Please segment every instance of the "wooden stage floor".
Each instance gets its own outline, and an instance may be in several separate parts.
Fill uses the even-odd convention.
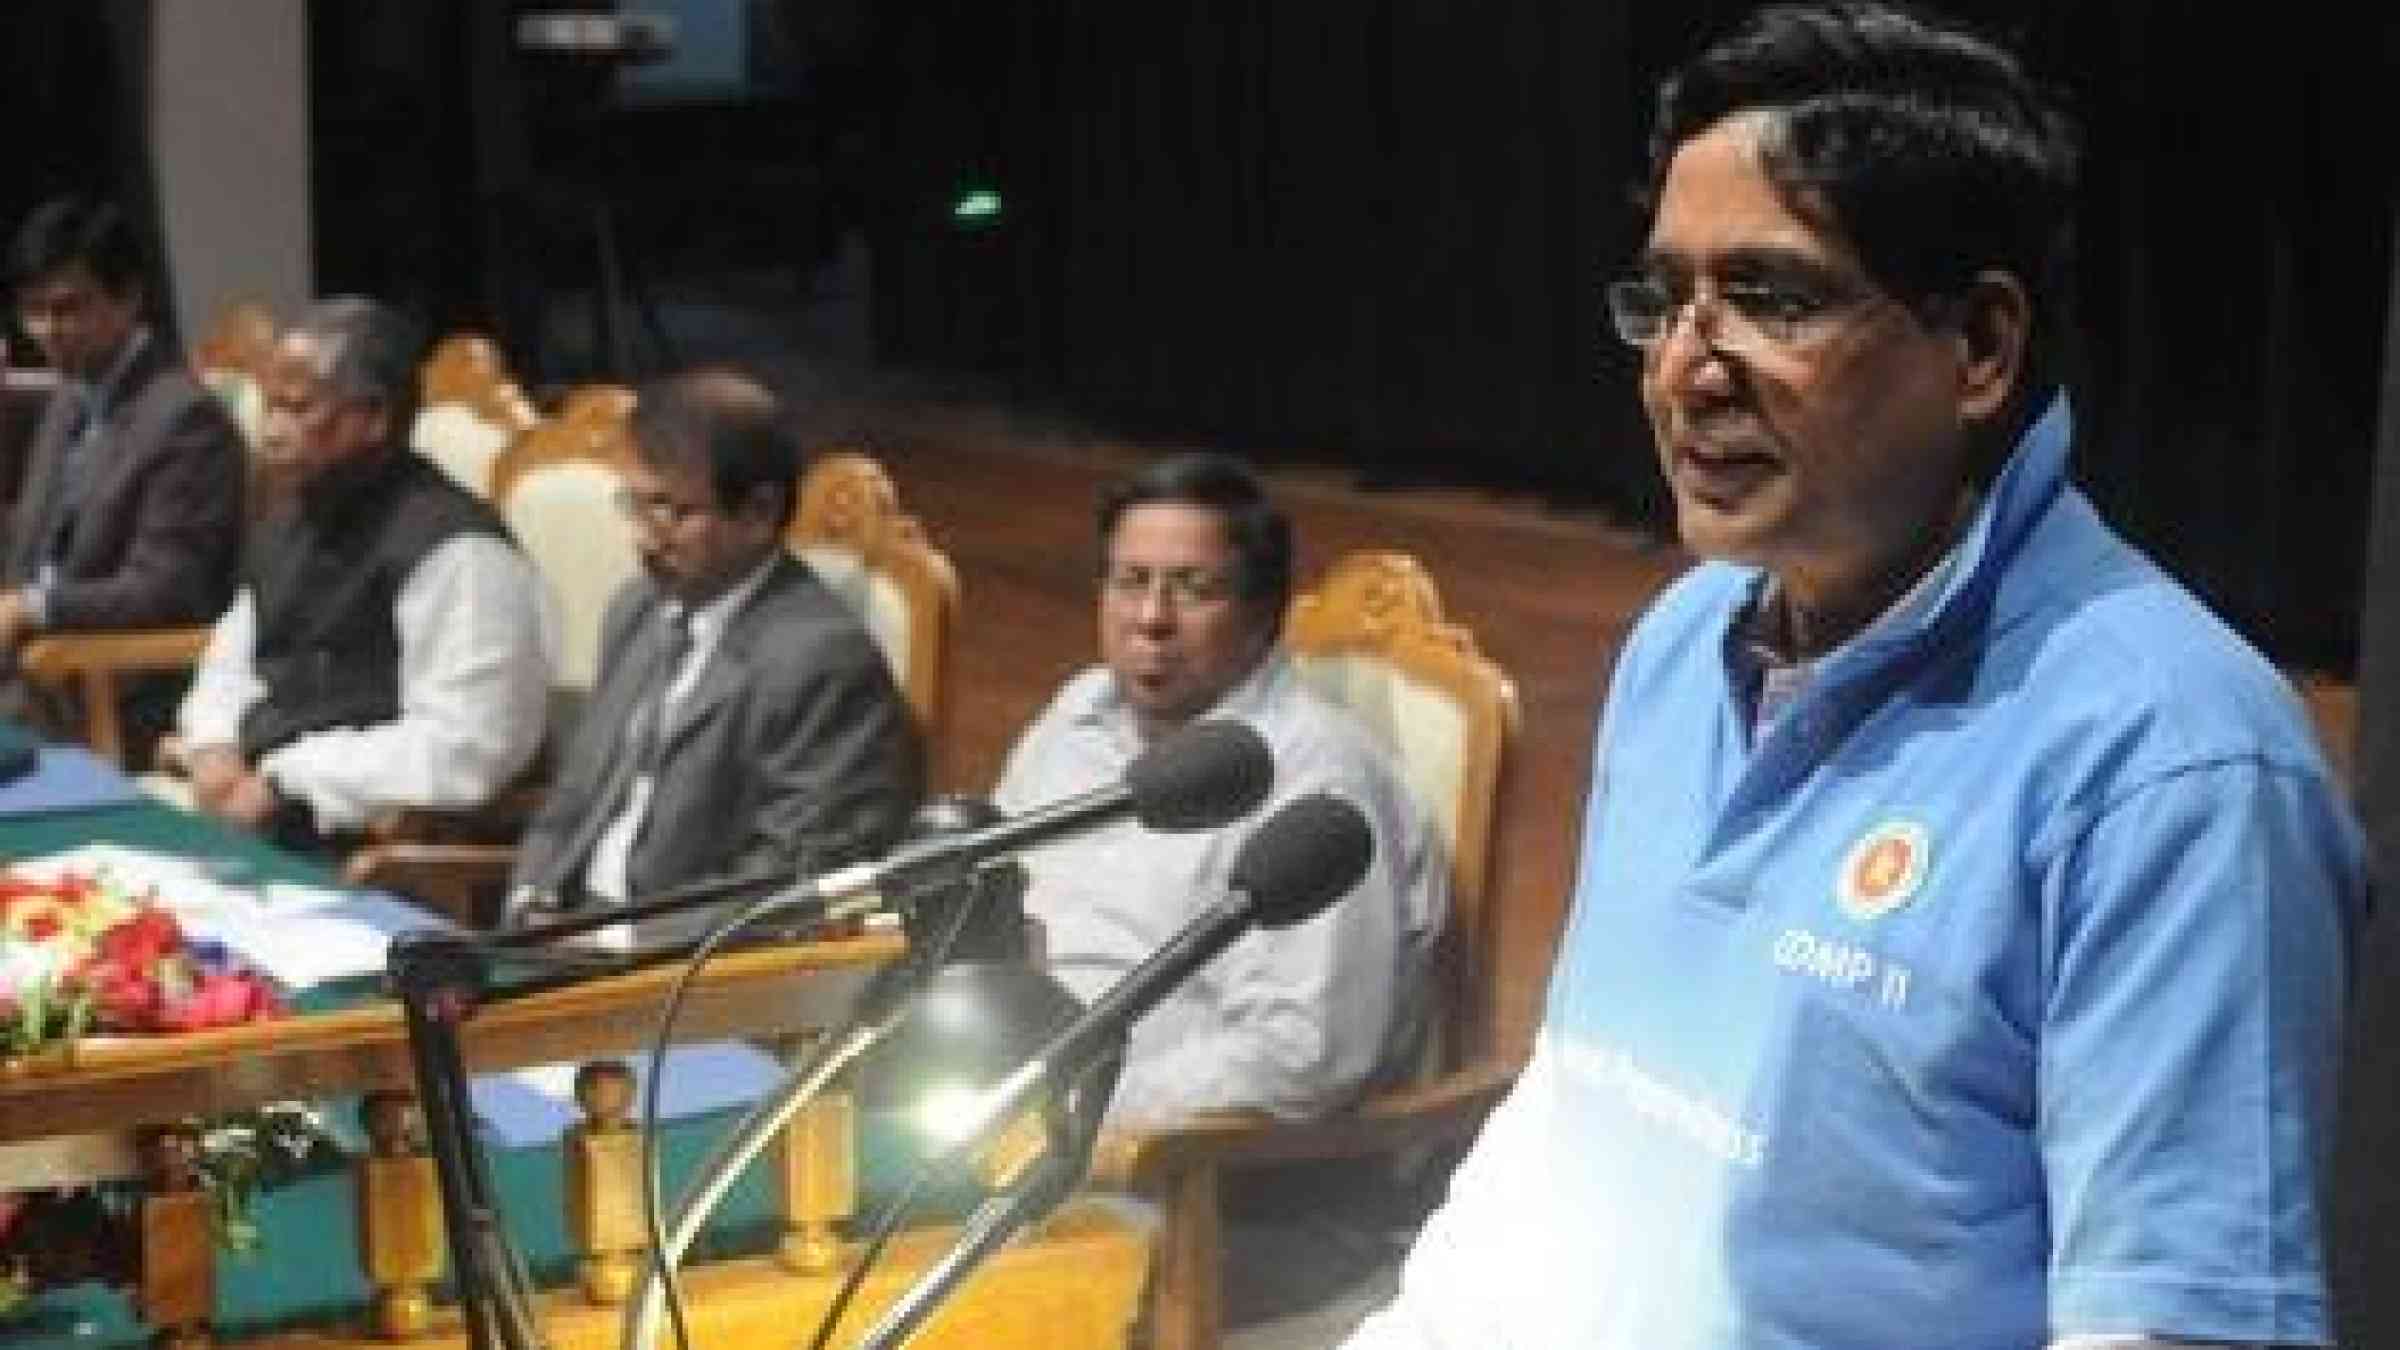
[[[1562,514],[1533,501],[1464,491],[1361,491],[1339,472],[1270,468],[1272,490],[1293,516],[1298,537],[1298,584],[1310,585],[1331,559],[1349,550],[1379,546],[1411,552],[1434,573],[1452,621],[1465,625],[1516,681],[1525,717],[1500,813],[1494,893],[1505,913],[1498,943],[1508,996],[1501,1030],[1527,1035],[1537,1014],[1573,868],[1593,733],[1606,677],[1623,634],[1642,606],[1683,565],[1678,555],[1592,515]],[[962,582],[962,619],[954,653],[952,727],[936,759],[936,784],[949,791],[987,790],[1016,732],[1070,672],[1094,659],[1093,506],[1098,489],[1148,452],[953,430],[872,445],[897,482],[902,502],[953,560]]]

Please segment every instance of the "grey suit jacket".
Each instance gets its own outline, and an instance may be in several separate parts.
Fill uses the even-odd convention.
[[[155,335],[133,360],[107,409],[105,428],[85,452],[92,456],[49,604],[50,627],[63,631],[210,623],[228,606],[235,586],[243,531],[246,458],[240,436],[217,401],[184,371],[179,355]],[[31,442],[0,579],[12,588],[33,582],[60,524],[51,514],[69,439],[79,415],[76,398],[64,392],[53,398]]]
[[[635,899],[693,880],[773,869],[808,875],[872,856],[896,840],[922,795],[923,751],[908,709],[879,651],[857,617],[801,563],[784,557],[732,619],[694,688],[680,701],[666,736],[646,822],[629,858],[628,882]],[[613,597],[602,628],[602,672],[553,788],[520,845],[511,883],[556,895],[576,888],[592,841],[621,803],[602,799],[663,645],[662,594],[647,577],[636,577]]]

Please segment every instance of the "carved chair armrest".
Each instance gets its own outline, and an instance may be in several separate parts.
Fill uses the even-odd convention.
[[[361,834],[369,845],[409,843],[426,844],[510,845],[523,834],[542,803],[546,784],[521,783],[505,789],[489,802],[477,807],[455,809],[399,808],[378,814],[367,822]]]
[[[18,667],[27,677],[44,684],[60,685],[77,676],[97,672],[186,670],[196,665],[210,635],[207,627],[171,628],[41,634],[30,639],[18,651]]]
[[[468,927],[486,927],[495,920],[517,850],[511,845],[465,843],[375,842],[353,851],[343,864],[343,879],[350,884],[401,894]]]
[[[116,679],[122,673],[187,671],[196,666],[210,636],[208,627],[191,627],[42,634],[26,642],[17,653],[18,672],[31,684],[60,693],[73,692],[82,707],[83,739],[100,755],[123,767],[127,761],[127,740],[118,705]]]

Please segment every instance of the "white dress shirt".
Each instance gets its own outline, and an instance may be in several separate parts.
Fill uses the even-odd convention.
[[[394,616],[400,643],[399,713],[391,722],[313,731],[263,755],[254,767],[283,794],[308,806],[321,833],[358,829],[379,813],[400,808],[465,808],[483,804],[531,762],[545,736],[550,675],[558,648],[557,624],[541,579],[525,556],[503,538],[462,533],[433,548],[412,570],[396,596]],[[267,692],[254,664],[256,616],[254,593],[245,586],[214,628],[177,719],[183,740],[193,750],[238,744],[242,715]]]
[[[1290,1119],[1322,1115],[1411,1070],[1431,1009],[1430,954],[1448,911],[1448,857],[1432,825],[1369,736],[1347,713],[1310,692],[1286,656],[1276,652],[1204,716],[1245,721],[1265,738],[1274,757],[1276,784],[1272,799],[1243,822],[1217,830],[1159,834],[1125,821],[1027,850],[1026,910],[1042,926],[1050,969],[1078,998],[1090,1002],[1172,938],[1205,907],[1222,898],[1242,842],[1283,803],[1313,791],[1329,791],[1361,808],[1375,835],[1368,874],[1351,892],[1314,917],[1283,929],[1251,929],[1172,992],[1132,1027],[1125,1066],[1108,1108],[1109,1123],[1128,1127],[1174,1121],[1203,1110],[1252,1108]],[[1144,747],[1133,715],[1105,666],[1072,679],[1015,746],[992,798],[1005,811],[1022,812],[1116,780]]]

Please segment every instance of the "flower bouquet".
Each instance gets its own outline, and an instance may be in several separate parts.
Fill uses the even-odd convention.
[[[283,1003],[262,975],[239,966],[222,945],[187,934],[154,891],[128,888],[101,872],[33,873],[0,865],[0,1072],[40,1055],[71,1055],[76,1042],[90,1033],[162,1034],[237,1024],[281,1015]],[[112,1182],[62,1191],[0,1192],[0,1316],[42,1282],[83,1278],[123,1257],[124,1229],[139,1191],[128,1183]],[[195,1160],[198,1182],[210,1193],[219,1243],[238,1254],[255,1249],[258,1237],[247,1210],[254,1192],[339,1160],[331,1134],[313,1108],[296,1104],[272,1104],[222,1117],[186,1122],[201,1142]]]
[[[195,1030],[279,1015],[282,1005],[270,985],[256,973],[238,967],[221,945],[189,938],[153,893],[135,893],[102,875],[69,872],[45,879],[0,868],[0,1062],[71,1044],[88,1030],[140,1034]]]

